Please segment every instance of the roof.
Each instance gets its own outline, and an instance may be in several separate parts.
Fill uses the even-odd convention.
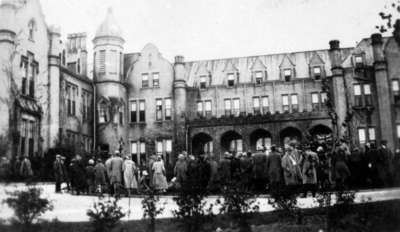
[[[109,36],[122,38],[122,31],[120,27],[116,21],[114,16],[112,8],[109,8],[105,19],[100,25],[97,30],[95,36],[95,38]]]

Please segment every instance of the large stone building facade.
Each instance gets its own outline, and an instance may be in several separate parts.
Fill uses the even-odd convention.
[[[386,139],[391,148],[398,147],[400,132],[400,79],[400,66],[399,27],[391,38],[375,34],[350,48],[341,48],[337,40],[329,41],[328,49],[267,55],[195,61],[185,61],[183,56],[176,56],[173,62],[167,61],[154,44],[148,44],[138,53],[125,53],[123,34],[110,9],[98,28],[93,41],[93,78],[88,78],[86,34],[70,34],[65,45],[61,43],[59,31],[46,27],[37,0],[26,1],[10,0],[1,4],[0,45],[1,55],[5,62],[16,41],[19,30],[25,31],[21,52],[16,57],[24,61],[15,60],[16,70],[25,67],[25,61],[38,67],[35,84],[39,97],[17,96],[16,106],[31,104],[32,112],[21,107],[23,112],[28,111],[30,120],[37,122],[39,143],[42,151],[56,145],[56,141],[78,141],[86,150],[121,151],[132,154],[137,163],[145,164],[148,156],[154,154],[163,155],[167,165],[174,165],[177,153],[185,150],[196,155],[209,152],[219,156],[225,151],[252,151],[275,144],[282,145],[291,140],[305,141],[338,138],[348,138],[353,146],[359,146],[369,142],[379,142]],[[2,104],[1,109],[7,119],[1,122],[3,131],[9,130],[12,121],[21,122],[22,113],[11,114],[7,105]],[[28,38],[32,18],[35,23],[34,32],[38,36],[35,43]],[[23,76],[18,74],[14,77],[19,90],[23,84]],[[38,7],[36,16],[23,11],[28,7]],[[11,95],[8,91],[0,91],[4,99]],[[18,139],[11,144],[20,144],[21,128]],[[14,24],[10,17],[20,18]],[[22,3],[25,7],[15,6]]]

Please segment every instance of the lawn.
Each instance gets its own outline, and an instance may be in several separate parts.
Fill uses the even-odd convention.
[[[387,201],[352,205],[350,211],[345,214],[340,213],[332,216],[337,217],[339,220],[335,222],[335,228],[331,228],[331,231],[378,231],[395,232],[400,231],[400,200]],[[327,209],[306,209],[301,211],[304,216],[302,225],[295,224],[293,220],[287,217],[281,216],[284,214],[278,211],[262,213],[258,213],[251,215],[250,223],[254,232],[285,231],[291,231],[295,232],[304,231],[318,231],[320,228],[326,231],[326,218],[324,214]],[[45,232],[80,232],[91,231],[89,222],[78,222],[70,223],[55,221],[49,222],[41,222],[32,227],[30,231]],[[218,215],[211,221],[205,224],[200,231],[214,231],[219,227],[226,231],[238,231],[229,228],[232,222],[226,215]],[[147,221],[143,220],[122,222],[113,232],[142,232],[147,231]],[[181,222],[174,219],[157,219],[156,231],[164,232],[169,231],[174,231],[179,232],[184,230],[181,227]],[[0,225],[0,231],[15,232],[21,231],[17,225]]]

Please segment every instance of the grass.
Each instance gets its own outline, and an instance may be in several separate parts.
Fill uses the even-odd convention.
[[[343,215],[345,229],[336,229],[333,231],[382,231],[391,232],[400,231],[400,200],[393,200],[391,201],[377,202],[354,205],[351,213],[347,215]],[[313,231],[317,231],[325,227],[324,209],[307,209],[303,210],[304,216],[304,223],[301,225],[297,225],[290,219],[281,217],[281,212],[256,213],[251,215],[250,223],[253,228],[253,232],[284,231],[290,232]],[[74,223],[55,221],[43,222],[34,225],[30,231],[43,232],[57,231],[58,232],[87,232],[91,231],[89,222],[72,222]],[[138,220],[123,222],[112,232],[142,232],[147,231],[148,220]],[[228,229],[231,225],[232,221],[225,215],[217,215],[213,221],[211,221],[204,226],[200,231],[214,231],[218,226],[226,231],[237,231]],[[165,231],[174,231],[179,232],[184,230],[180,227],[181,223],[175,219],[159,219],[156,223],[156,231],[164,232]],[[8,225],[0,224],[0,231],[16,232],[22,231],[18,225]]]

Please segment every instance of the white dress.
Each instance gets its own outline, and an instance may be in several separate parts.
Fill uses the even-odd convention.
[[[136,166],[134,161],[130,160],[125,160],[123,164],[123,168],[124,182],[126,188],[135,189],[137,189],[137,181],[135,176]]]

